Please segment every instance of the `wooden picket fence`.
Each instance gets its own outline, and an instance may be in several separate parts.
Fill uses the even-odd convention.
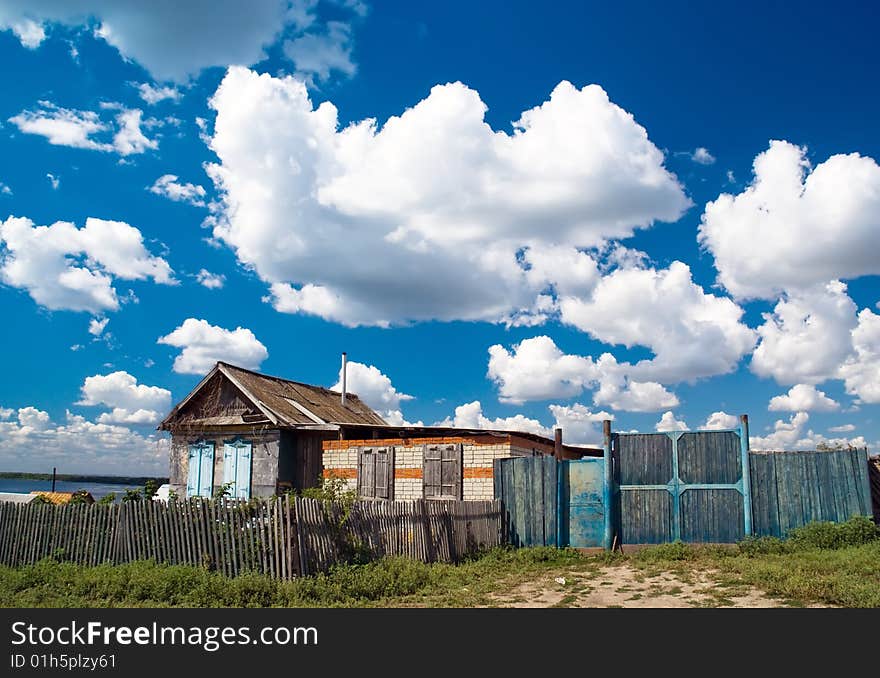
[[[368,501],[355,503],[347,512],[342,504],[287,496],[266,501],[192,500],[165,503],[154,501],[128,502],[111,505],[89,504],[52,505],[0,503],[0,564],[10,566],[29,565],[47,557],[83,565],[116,564],[149,559],[166,563],[204,566],[230,576],[256,571],[281,580],[325,571],[335,563],[369,560],[388,555],[404,556],[427,562],[454,562],[473,552],[500,545],[503,539],[500,501]]]

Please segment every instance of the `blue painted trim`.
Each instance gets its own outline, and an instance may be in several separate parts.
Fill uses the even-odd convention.
[[[744,532],[745,536],[749,536],[753,534],[752,525],[751,484],[749,453],[749,445],[748,432],[745,426],[741,423],[739,428],[739,432],[741,443],[741,470],[742,474],[741,478],[743,501],[744,523]]]
[[[619,486],[619,490],[623,491],[630,490],[665,490],[674,495],[677,491],[681,494],[688,490],[715,489],[735,490],[743,494],[742,482],[741,480],[736,483],[720,484],[694,483],[695,484],[675,483],[671,482],[667,484],[647,485],[623,485]]]
[[[681,482],[679,475],[678,441],[684,431],[672,431],[665,434],[672,440],[672,478],[670,482],[673,501],[673,540],[677,541],[681,539]]]
[[[612,472],[611,439],[614,436],[610,436],[604,440],[603,449],[603,461],[604,465],[603,474],[603,490],[604,520],[603,544],[605,551],[611,551],[613,544],[613,524],[612,495],[613,477]]]
[[[614,434],[620,436],[653,435],[665,435],[669,436],[673,434],[698,433],[722,433],[727,432],[739,434],[740,432],[740,428],[735,428],[733,429],[691,429],[679,431],[649,432],[625,433]]]

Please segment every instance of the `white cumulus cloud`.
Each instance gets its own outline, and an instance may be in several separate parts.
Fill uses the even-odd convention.
[[[601,446],[602,441],[601,421],[614,419],[614,415],[604,411],[594,412],[579,402],[569,406],[551,404],[548,409],[554,420],[552,425],[544,425],[539,420],[520,414],[504,417],[491,418],[484,415],[480,401],[475,401],[455,407],[454,416],[434,424],[440,426],[452,426],[469,429],[486,429],[530,432],[552,440],[555,435],[555,428],[563,428],[563,439],[565,444],[580,445],[588,444]]]
[[[816,384],[835,376],[841,364],[852,352],[852,331],[857,324],[856,306],[846,292],[846,285],[836,281],[782,296],[771,313],[764,314],[765,322],[756,329],[761,340],[752,356],[750,367],[756,375],[773,378],[780,384]]]
[[[778,420],[774,423],[772,432],[765,436],[750,436],[750,448],[757,450],[810,450],[825,446],[832,447],[866,447],[867,443],[862,436],[851,438],[829,438],[807,429],[810,415],[806,412],[798,412],[793,414],[788,421]]]
[[[88,331],[91,335],[96,337],[100,337],[103,333],[109,321],[109,318],[94,318],[90,320]]]
[[[401,411],[401,403],[412,400],[413,396],[398,391],[393,385],[390,378],[373,365],[368,365],[354,361],[347,361],[346,386],[347,392],[355,394],[364,402],[392,425],[421,425],[421,422],[415,423],[407,423]],[[338,381],[330,389],[341,392],[342,386],[342,373],[340,368]]]
[[[35,49],[41,45],[46,36],[43,26],[32,20],[27,18],[14,23],[7,23],[6,26],[9,27],[20,41],[22,45],[30,49]]]
[[[268,356],[268,351],[251,330],[241,327],[231,330],[212,325],[203,319],[187,318],[179,327],[169,334],[158,339],[157,343],[180,348],[182,352],[174,359],[173,368],[175,372],[185,374],[205,374],[220,360],[248,369],[258,369],[260,365]]]
[[[62,108],[49,101],[40,101],[37,109],[24,111],[8,119],[22,132],[47,138],[49,144],[109,152],[116,152],[123,157],[144,152],[148,149],[158,149],[158,141],[145,136],[141,130],[142,111],[138,109],[129,109],[113,104],[102,106],[106,110],[119,110],[112,123],[105,121],[95,112]],[[110,132],[114,132],[112,138],[106,138]],[[96,139],[95,135],[100,135],[102,139]]]
[[[708,294],[692,280],[690,268],[682,262],[675,261],[666,269],[636,268],[619,268],[601,279],[589,297],[561,297],[560,304],[562,322],[572,325],[605,343],[648,347],[654,354],[654,358],[638,362],[631,368],[629,376],[635,380],[673,383],[728,373],[735,370],[740,359],[753,349],[756,333],[742,322],[743,310],[729,298]]]
[[[528,432],[544,436],[553,439],[554,433],[552,429],[541,424],[538,420],[519,414],[509,417],[499,417],[491,419],[484,415],[480,401],[474,401],[456,407],[452,418],[448,418],[435,424],[439,426],[453,426],[457,428],[474,429],[485,429],[519,431]]]
[[[141,474],[150,475],[166,475],[168,471],[168,439],[155,435],[144,436],[124,426],[109,423],[91,422],[80,416],[67,412],[64,425],[54,423],[47,412],[30,406],[18,409],[16,421],[0,421],[0,466],[6,470],[39,472],[55,466],[68,473],[95,473],[97,469],[104,473],[123,475]]]
[[[149,105],[154,105],[164,100],[170,100],[176,102],[180,100],[182,95],[179,89],[173,86],[166,86],[152,85],[146,82],[138,84],[138,91],[141,98]]]
[[[224,274],[218,274],[212,273],[203,268],[196,274],[197,282],[208,289],[220,289],[224,286],[226,278]]]
[[[584,389],[597,389],[594,394],[594,404],[629,411],[654,411],[679,405],[677,397],[657,382],[640,382],[629,378],[626,373],[634,367],[626,363],[620,363],[609,353],[605,353],[595,362],[592,357],[564,354],[549,336],[539,336],[524,340],[509,350],[500,345],[494,345],[489,348],[490,357],[487,375],[499,387],[499,401],[518,404],[528,401],[567,398],[580,395]]]
[[[27,290],[36,303],[51,310],[89,311],[93,313],[118,309],[120,302],[113,280],[141,280],[152,278],[155,283],[174,284],[173,271],[163,258],[152,256],[144,246],[142,234],[138,229],[123,222],[111,221],[89,217],[81,230],[68,222],[57,222],[49,226],[37,226],[28,218],[10,216],[6,221],[0,223],[0,279],[9,286]]]
[[[565,444],[581,445],[585,444],[602,447],[603,441],[602,422],[606,420],[614,420],[614,415],[604,411],[594,412],[582,404],[576,402],[573,406],[550,405],[549,409],[555,420],[554,428],[561,428],[563,432],[563,440]]]
[[[560,280],[562,287],[587,284],[591,266],[573,248],[591,248],[659,221],[676,221],[690,204],[676,178],[664,166],[664,158],[630,114],[613,104],[601,87],[559,83],[545,103],[522,114],[511,132],[495,131],[485,122],[486,107],[477,92],[459,83],[436,86],[425,99],[381,125],[371,118],[339,129],[337,110],[330,101],[314,107],[302,82],[231,67],[210,103],[217,115],[210,146],[220,160],[207,168],[221,196],[214,218],[214,236],[270,284],[272,302],[280,311],[312,314],[348,325],[385,325],[431,319],[502,320],[537,303],[551,281],[537,252],[529,265],[524,249],[568,246],[572,263]],[[322,264],[331,254],[336,266]]]
[[[691,159],[698,164],[707,165],[715,164],[716,158],[705,147],[697,147],[691,156]]]
[[[771,411],[787,411],[792,412],[807,411],[834,411],[840,408],[840,404],[828,397],[823,391],[817,390],[815,386],[806,384],[797,384],[789,390],[787,394],[775,396],[770,400],[768,408]]]
[[[701,429],[708,430],[714,430],[733,429],[738,427],[740,422],[739,417],[727,413],[723,411],[718,411],[710,414]]]
[[[205,206],[205,199],[206,192],[203,186],[190,183],[179,183],[177,175],[169,174],[165,174],[158,178],[147,190],[154,194],[166,197],[174,201],[181,202],[185,202],[192,205],[201,207]]]
[[[753,181],[739,195],[722,194],[714,201],[707,203],[699,230],[699,242],[714,255],[720,283],[737,297],[773,298],[782,291],[793,291],[830,280],[880,274],[880,260],[875,254],[880,248],[880,166],[871,158],[854,153],[832,156],[812,169],[805,149],[784,141],[771,141],[769,149],[755,157]]]
[[[184,3],[125,0],[5,0],[0,8],[0,28],[11,28],[24,44],[33,47],[43,26],[53,22],[71,26],[90,25],[94,20],[99,24],[95,34],[117,49],[123,57],[141,63],[157,80],[183,82],[208,67],[232,64],[253,64],[265,58],[265,49],[275,42],[286,26],[293,21],[293,13],[288,14],[291,3],[287,0],[250,0],[244,9],[240,0],[189,0]]]
[[[837,426],[831,427],[828,429],[830,432],[841,433],[846,433],[854,431],[856,429],[855,425],[851,424],[845,424]]]
[[[872,404],[880,403],[880,316],[867,308],[859,312],[857,325],[851,332],[854,353],[841,366],[837,375],[844,380],[847,393],[857,396],[861,402]]]
[[[665,411],[659,420],[655,425],[655,430],[659,432],[676,431],[678,430],[685,431],[689,429],[685,421],[677,419],[672,411]]]
[[[312,32],[303,34],[285,42],[283,48],[284,52],[296,67],[297,74],[309,81],[315,80],[324,81],[335,71],[350,77],[354,75],[357,69],[352,57],[353,44],[351,26],[343,22],[331,21],[326,24],[326,31],[319,33]]]
[[[124,371],[117,371],[106,375],[95,375],[86,378],[81,388],[81,398],[77,405],[90,406],[104,405],[111,408],[111,412],[101,414],[97,421],[103,424],[150,424],[158,422],[171,407],[171,392],[164,388],[139,384],[135,377]]]

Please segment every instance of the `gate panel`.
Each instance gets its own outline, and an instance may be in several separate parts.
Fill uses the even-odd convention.
[[[687,432],[682,434],[677,442],[679,475],[683,484],[736,484],[742,475],[740,436],[732,431],[720,431],[718,432]]]
[[[621,543],[637,544],[664,543],[673,541],[726,543],[736,541],[751,533],[751,509],[749,496],[748,475],[748,448],[747,437],[742,428],[735,430],[656,433],[646,434],[615,434],[612,440],[612,454],[616,465],[615,472]]]
[[[644,489],[636,490],[622,491],[620,495],[620,541],[624,544],[649,544],[664,543],[672,540],[673,528],[673,504],[672,495],[665,489]]]
[[[666,434],[628,434],[617,436],[620,462],[619,481],[621,485],[665,485],[670,482],[673,476],[672,459],[672,441]]]
[[[495,498],[502,500],[507,539],[513,546],[559,546],[557,530],[558,506],[557,502],[558,490],[558,476],[557,461],[552,457],[537,457],[500,458],[494,461],[494,478]]]
[[[563,535],[563,543],[575,548],[599,547],[603,545],[604,527],[603,485],[604,481],[604,460],[599,458],[563,461],[560,466],[562,486],[560,494],[563,498],[560,523],[562,528],[567,534]]]
[[[689,489],[681,494],[681,540],[690,543],[732,543],[744,538],[743,497],[737,490],[727,489]]]

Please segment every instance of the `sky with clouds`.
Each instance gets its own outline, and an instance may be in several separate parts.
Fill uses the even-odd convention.
[[[355,0],[203,0],[179,3],[127,0],[2,0],[0,21],[0,301],[7,326],[0,340],[6,360],[0,387],[0,470],[166,474],[168,442],[155,425],[218,360],[325,387],[338,386],[340,352],[349,354],[348,385],[390,423],[521,429],[546,434],[561,426],[568,443],[596,443],[603,418],[625,431],[730,428],[747,412],[755,449],[793,449],[828,444],[880,447],[880,139],[875,132],[877,55],[870,46],[878,10],[859,2],[792,10],[760,3],[696,9],[690,3],[631,3],[622,8],[562,2],[546,9],[527,2],[371,3]]]

